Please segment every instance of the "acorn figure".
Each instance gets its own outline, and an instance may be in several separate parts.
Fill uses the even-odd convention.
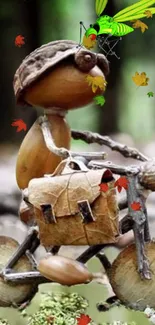
[[[19,151],[16,169],[16,177],[19,188],[23,190],[24,198],[20,208],[20,218],[31,227],[27,237],[21,245],[11,238],[0,236],[0,306],[10,306],[13,302],[17,305],[32,299],[37,290],[39,283],[52,281],[69,286],[93,281],[99,279],[99,274],[91,273],[83,264],[96,254],[103,266],[110,280],[112,288],[119,299],[129,306],[135,307],[144,308],[149,305],[154,308],[154,290],[150,293],[150,286],[155,289],[154,264],[155,242],[147,243],[146,252],[150,260],[152,276],[150,280],[141,281],[137,271],[136,248],[134,244],[125,248],[116,259],[112,265],[104,254],[97,254],[103,245],[112,245],[122,249],[134,240],[133,234],[119,235],[119,217],[118,204],[116,196],[115,180],[107,169],[91,170],[85,165],[85,161],[74,159],[63,159],[68,157],[60,157],[60,151],[79,156],[70,152],[71,131],[65,120],[66,111],[84,106],[92,102],[95,96],[91,85],[89,85],[86,77],[102,77],[104,81],[109,71],[108,62],[104,55],[93,53],[83,48],[79,48],[77,42],[62,40],[46,44],[37,49],[25,58],[16,72],[14,79],[14,88],[17,104],[27,105],[44,108],[44,117],[37,119],[25,137]],[[61,245],[95,245],[92,252],[92,247],[80,255],[76,260],[61,256],[48,256],[37,263],[32,255],[40,243],[50,252],[54,255],[58,253]],[[153,190],[152,174],[154,165],[147,172],[145,180],[140,174],[141,183],[146,183],[146,178],[150,180],[149,185]],[[99,184],[108,183],[108,188],[106,192],[100,190]],[[97,87],[96,95],[102,94],[103,90]],[[147,266],[147,261],[144,255],[145,266]],[[132,294],[136,286],[135,296]],[[111,301],[115,300],[112,293],[112,297]],[[83,154],[83,160],[87,156]]]
[[[103,92],[98,88],[94,95],[91,87],[86,80],[86,76],[89,75],[94,77],[99,76],[106,77],[109,71],[108,61],[103,54],[97,54],[82,48],[80,50],[76,42],[65,40],[61,40],[48,43],[37,49],[25,58],[15,74],[14,81],[14,88],[17,104],[24,105],[28,105],[36,107],[42,107],[49,123],[49,130],[55,145],[62,148],[70,149],[71,134],[70,129],[65,119],[66,111],[84,106],[92,102],[95,95],[101,94]],[[52,173],[60,162],[62,158],[49,151],[45,143],[43,136],[38,119],[33,125],[25,137],[21,145],[17,159],[16,172],[17,183],[20,189],[26,189],[30,179],[42,177],[43,175]]]

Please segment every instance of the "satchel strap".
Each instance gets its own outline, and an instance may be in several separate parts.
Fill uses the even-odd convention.
[[[83,171],[84,172],[88,172],[89,170],[84,163],[84,162],[78,159],[73,159],[69,157],[69,158],[62,160],[55,170],[53,174],[46,174],[43,176],[48,177],[52,177],[67,174],[76,173],[74,172],[79,172]]]

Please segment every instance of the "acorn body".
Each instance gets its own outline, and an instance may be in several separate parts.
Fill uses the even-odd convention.
[[[38,269],[43,276],[52,281],[56,282],[60,284],[69,286],[79,284],[85,283],[89,283],[93,278],[93,276],[83,264],[79,262],[69,258],[61,256],[50,256],[48,257],[43,259],[39,262]]]
[[[77,108],[86,105],[92,101],[95,94],[93,93],[91,85],[88,85],[86,78],[87,74],[93,76],[91,77],[103,76],[105,79],[109,72],[109,62],[103,54],[94,53],[82,47],[79,47],[78,43],[68,40],[59,40],[44,45],[29,54],[23,61],[15,73],[13,85],[17,104],[26,105],[39,106],[45,108],[57,107],[59,109],[67,110]],[[104,92],[104,89],[98,89],[98,93]]]
[[[48,174],[53,173],[55,169],[60,162],[62,158],[58,156],[49,151],[49,150],[46,146],[41,129],[38,119],[30,129],[23,141],[19,150],[17,159],[16,168],[16,177],[17,183],[20,189],[23,189],[27,187],[30,180],[36,178],[43,177],[44,174]],[[70,147],[70,139],[71,141],[70,129],[64,118],[60,116],[52,115],[48,115],[50,130],[53,139],[57,147],[63,147],[69,149]]]
[[[33,106],[37,106],[47,108],[52,107],[56,107],[67,110],[81,107],[91,103],[93,99],[97,94],[101,94],[103,92],[99,87],[95,94],[93,93],[91,85],[89,85],[86,79],[87,75],[89,75],[93,77],[100,76],[104,77],[104,74],[98,66],[93,67],[89,72],[84,72],[79,70],[75,65],[76,64],[65,62],[67,63],[61,63],[50,72],[49,72],[39,80],[30,86],[25,92],[24,97],[25,101]]]

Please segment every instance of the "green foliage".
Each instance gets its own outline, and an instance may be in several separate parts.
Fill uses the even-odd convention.
[[[51,324],[58,325],[72,325],[77,324],[77,322],[76,318],[85,313],[86,308],[88,307],[88,303],[86,299],[76,293],[54,293],[56,294],[49,293],[45,293],[41,295],[41,302],[39,308],[39,310],[33,315],[29,317],[28,321],[28,325],[47,325]]]
[[[154,93],[152,92],[148,92],[147,94],[149,98],[152,97],[154,97]]]
[[[103,106],[105,102],[105,100],[104,96],[98,95],[94,97],[94,101],[95,101],[97,105]]]

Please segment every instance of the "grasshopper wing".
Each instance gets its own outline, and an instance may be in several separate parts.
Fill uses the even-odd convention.
[[[95,6],[97,16],[100,16],[101,14],[104,10],[108,2],[108,0],[96,0],[96,4],[95,2],[96,8]]]
[[[122,22],[129,21],[146,17],[148,15],[144,12],[148,9],[153,15],[155,12],[155,7],[151,8],[148,8],[152,5],[155,4],[155,0],[142,0],[138,2],[137,3],[130,6],[122,10],[116,14],[113,18],[114,20],[118,22]]]

